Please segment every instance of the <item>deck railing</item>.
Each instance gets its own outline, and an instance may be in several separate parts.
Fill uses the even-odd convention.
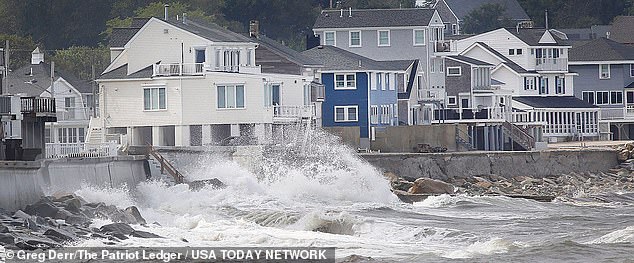
[[[78,157],[91,157],[114,156],[118,155],[117,150],[118,144],[114,142],[110,142],[97,144],[87,144],[83,142],[77,142],[75,143],[46,143],[46,158],[55,158]]]
[[[55,98],[37,97],[20,97],[21,103],[21,112],[26,114],[33,113],[56,113],[55,102]]]
[[[315,105],[303,105],[301,106],[292,105],[288,106],[273,106],[273,117],[288,118],[308,118],[317,116],[316,115]]]

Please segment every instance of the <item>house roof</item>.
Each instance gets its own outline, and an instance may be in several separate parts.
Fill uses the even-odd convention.
[[[518,73],[529,73],[529,71],[528,71],[505,56],[489,46],[486,43],[482,42],[475,42],[496,56],[503,60],[503,62],[502,63],[506,65],[514,71]]]
[[[552,29],[546,30],[547,29],[529,28],[508,28],[507,31],[514,35],[527,44],[531,46],[558,46],[562,45],[566,46],[571,44],[559,34],[558,31]],[[540,43],[540,40],[546,31],[550,32],[556,42],[557,43]]]
[[[495,79],[491,79],[491,85],[497,85],[495,86],[507,84],[505,83]]]
[[[454,56],[448,56],[447,58],[469,64],[479,66],[489,66],[493,67],[494,65],[491,64],[486,62],[482,61],[469,57],[462,55],[456,55]]]
[[[51,78],[50,74],[51,68],[49,64],[43,62],[35,65],[28,65],[11,71],[9,74],[7,93],[14,94],[22,93],[28,96],[38,96],[44,92],[51,85]],[[71,74],[55,69],[55,77],[61,77],[81,93],[92,93],[91,81],[87,80],[81,80]]]
[[[320,46],[301,52],[305,55],[323,64],[323,70],[386,70],[405,71],[415,62],[413,60],[378,61],[332,46]]]
[[[513,97],[513,100],[527,105],[534,108],[597,108],[597,106],[591,104],[585,101],[579,99],[573,96],[523,96],[521,97]]]
[[[105,73],[100,76],[100,79],[123,79],[146,78],[151,78],[153,74],[153,65],[150,65],[136,72],[127,75],[127,70],[128,64],[124,64],[117,68]]]
[[[219,42],[252,42],[251,39],[238,33],[233,32],[218,25],[213,23],[187,18],[187,22],[185,23],[181,20],[161,20],[169,24],[177,27],[209,40]]]
[[[406,92],[400,92],[397,94],[397,98],[400,99],[408,99],[411,97],[411,93],[413,89],[413,85],[416,77],[416,74],[410,74],[409,77],[407,85]],[[412,68],[411,72],[417,72],[418,68],[419,60],[415,60],[412,66]]]
[[[628,44],[634,44],[634,16],[619,16],[614,19],[610,32],[610,39],[621,43]]]
[[[127,42],[140,30],[140,27],[136,28],[113,28],[112,33],[110,36],[109,41],[109,45],[111,48],[120,47],[124,47]]]
[[[504,16],[509,18],[513,20],[530,20],[530,18],[525,11],[516,0],[444,0],[451,9],[458,19],[463,20],[467,15],[481,6],[485,4],[499,4],[505,8]]]
[[[610,39],[600,38],[577,47],[572,48],[569,53],[569,61],[611,61],[634,60],[634,47],[617,42]]]
[[[625,88],[634,88],[634,81],[629,84],[630,85],[625,86]]]
[[[416,8],[411,9],[372,9],[352,10],[350,18],[350,10],[343,10],[343,16],[341,16],[341,10],[330,10],[324,11],[318,16],[313,28],[354,28],[377,27],[392,27],[415,26],[428,26],[435,11],[434,9]]]
[[[251,40],[257,42],[261,46],[278,55],[283,57],[296,64],[303,66],[321,66],[321,63],[311,58],[276,41],[263,35],[259,35],[259,38],[251,37]]]

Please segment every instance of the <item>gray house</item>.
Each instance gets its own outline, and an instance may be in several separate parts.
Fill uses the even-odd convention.
[[[531,19],[517,1],[518,0],[437,0],[433,7],[438,11],[445,25],[445,35],[458,35],[462,33],[461,28],[465,18],[470,13],[485,4],[500,4],[505,10],[503,16],[517,23],[525,23],[528,25],[532,25]]]
[[[629,139],[634,138],[634,105],[634,47],[623,44],[604,38],[600,38],[570,50],[569,56],[570,60],[569,64],[570,70],[579,73],[575,83],[574,96],[584,100],[601,108],[601,122],[605,125],[609,125],[613,139]]]
[[[395,9],[335,10],[323,11],[318,17],[313,28],[314,34],[319,37],[321,45],[335,46],[342,49],[377,61],[396,60],[419,60],[417,71],[412,77],[415,81],[415,88],[408,101],[408,120],[407,124],[422,123],[421,100],[430,97],[438,101],[443,101],[444,97],[435,95],[445,93],[437,91],[444,89],[444,56],[454,48],[449,41],[444,40],[444,25],[438,13],[435,9],[415,8],[411,9]],[[432,97],[430,91],[435,92]]]

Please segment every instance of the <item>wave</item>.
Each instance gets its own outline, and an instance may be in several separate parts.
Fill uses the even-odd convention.
[[[341,235],[355,235],[355,229],[359,227],[362,223],[361,221],[345,212],[337,213],[329,213],[311,212],[299,219],[291,228],[292,229],[326,233]]]
[[[490,255],[502,253],[507,253],[512,250],[523,246],[520,242],[515,242],[500,238],[493,238],[486,241],[478,241],[470,245],[463,249],[451,251],[443,254],[441,256],[446,258],[457,259],[463,259],[476,257],[485,255]]]
[[[624,229],[614,231],[604,235],[589,242],[586,244],[606,244],[625,243],[629,243],[634,242],[634,226],[630,226]]]

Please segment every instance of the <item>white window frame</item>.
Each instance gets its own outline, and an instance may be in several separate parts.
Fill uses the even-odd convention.
[[[247,97],[246,92],[246,88],[244,84],[219,84],[217,85],[216,86],[216,107],[219,111],[220,110],[246,109],[246,99]],[[242,107],[238,107],[237,102],[238,102],[237,89],[240,85],[241,86],[243,91],[243,103]],[[224,87],[225,90],[224,97],[225,106],[224,107],[220,107],[220,103],[219,98],[220,96],[219,91],[220,87]],[[232,88],[234,96],[233,101],[233,107],[231,107],[232,105],[228,105],[229,93],[225,91],[228,89],[228,88]]]
[[[391,120],[390,113],[390,105],[388,104],[384,105],[381,105],[381,109],[380,122],[382,124],[390,124],[390,118]]]
[[[611,75],[610,70],[610,64],[599,64],[599,79],[610,79]],[[607,66],[607,74],[605,75],[603,75],[602,68],[603,66]]]
[[[566,85],[565,76],[555,76],[555,94],[565,94],[566,92]],[[561,87],[560,85],[561,83]]]
[[[413,32],[413,45],[416,46],[422,46],[426,45],[426,30],[424,29],[413,29],[412,34]],[[418,31],[422,32],[423,40],[422,38],[422,43],[417,43],[416,40],[416,32]]]
[[[609,98],[610,104],[615,105],[623,105],[623,92],[621,91],[610,91],[610,96]],[[612,99],[613,97],[611,96],[615,93],[619,93],[621,94],[620,98],[621,102],[619,103],[618,101],[614,102]]]
[[[349,31],[349,47],[362,47],[362,35],[360,30],[353,30]],[[352,42],[352,34],[354,33],[358,33],[359,35],[359,44],[357,45],[353,45]]]
[[[457,105],[457,97],[455,96],[447,96],[447,105],[449,105],[453,106]],[[452,104],[451,99],[453,99],[454,100]]]
[[[168,103],[167,94],[167,89],[165,85],[158,85],[154,86],[143,86],[143,111],[163,111],[167,110],[167,101]],[[146,89],[150,91],[150,97],[149,108],[146,107],[146,100],[145,93]],[[155,108],[153,97],[152,90],[157,90],[157,93],[156,93],[158,102],[157,103]],[[164,104],[162,108],[161,106],[161,101],[160,92],[161,88],[164,92],[163,91],[164,97],[163,95]]]
[[[595,105],[596,103],[596,98],[595,91],[582,91],[582,100],[583,100],[591,104]],[[586,94],[590,94],[586,97],[591,98],[592,98],[592,102],[587,101],[584,99],[584,95]]]
[[[458,35],[457,24],[452,24],[451,26],[452,30],[452,34],[454,35]]]
[[[449,76],[459,76],[463,75],[461,73],[461,67],[459,66],[455,67],[447,67],[446,75]],[[450,71],[456,69],[458,69],[458,73],[451,73]]]
[[[334,74],[334,89],[337,90],[352,90],[356,89],[356,74],[354,73],[347,73],[343,74]],[[343,86],[338,86],[338,82],[337,77],[339,76],[343,76]],[[349,85],[350,80],[349,77],[352,76],[354,85],[353,86]]]
[[[634,63],[632,64],[630,64],[630,77],[634,77]]]
[[[595,101],[595,105],[609,105],[610,101],[610,92],[608,91],[596,91],[595,94],[596,94]],[[607,94],[607,98],[605,101],[601,101],[604,103],[599,103],[599,99],[600,95],[598,94],[603,94],[603,93]]]
[[[386,83],[388,87],[388,90],[395,90],[396,84],[396,75],[391,73],[386,73]],[[395,77],[392,77],[393,76]]]
[[[359,116],[358,106],[356,105],[352,106],[352,105],[348,106],[334,106],[334,121],[337,122],[358,122],[358,114]],[[337,117],[337,109],[343,109],[344,111],[344,119],[342,120],[338,120]],[[351,109],[355,109],[355,119],[349,119],[349,110]]]
[[[378,124],[379,122],[379,116],[378,105],[371,105],[370,110],[370,123],[373,124]]]
[[[377,30],[377,46],[381,47],[390,46],[391,44],[391,34],[390,30]],[[382,32],[386,32],[387,34],[387,43],[382,44],[381,41],[381,34]]]
[[[336,46],[336,31],[325,31],[324,34],[324,45],[331,45],[327,42],[328,40],[327,35],[331,32],[333,37],[332,46]]]

